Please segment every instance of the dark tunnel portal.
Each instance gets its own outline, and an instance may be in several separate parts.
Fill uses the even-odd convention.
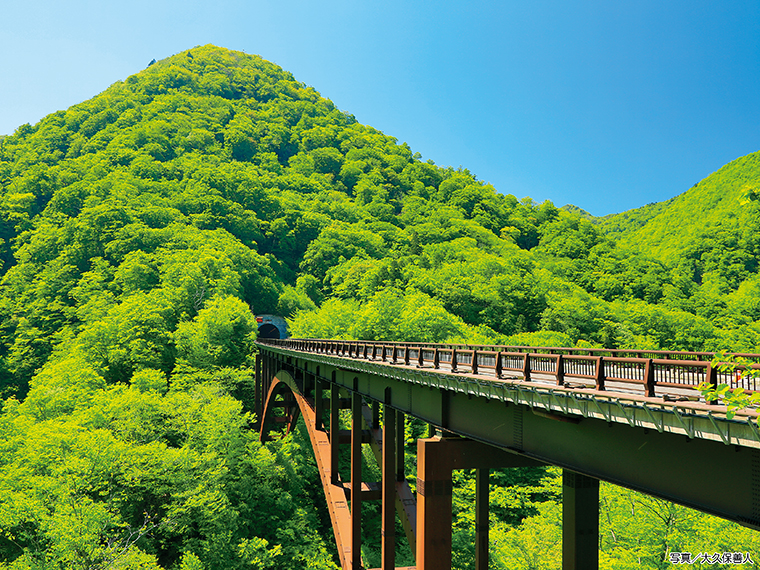
[[[266,323],[261,325],[258,329],[258,334],[259,338],[265,338],[280,339],[281,337],[279,329],[274,325],[270,323]]]

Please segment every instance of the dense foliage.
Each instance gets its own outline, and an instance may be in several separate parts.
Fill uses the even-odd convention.
[[[142,568],[331,567],[323,518],[302,482],[314,477],[292,472],[314,469],[290,438],[262,447],[251,432],[244,397],[251,384],[252,314],[273,313],[290,316],[293,335],[379,339],[686,349],[757,349],[760,330],[758,155],[743,157],[670,202],[598,224],[579,213],[497,192],[465,169],[440,168],[376,129],[365,126],[275,65],[256,57],[205,45],[159,62],[90,100],[0,138],[0,393],[5,400],[0,418],[0,568]],[[501,521],[518,541],[519,525],[553,507],[518,507],[516,501],[553,505],[541,476],[518,486],[503,507]]]

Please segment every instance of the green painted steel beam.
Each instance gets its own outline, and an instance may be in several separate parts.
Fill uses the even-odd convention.
[[[591,477],[620,485],[760,529],[760,443],[748,435],[744,425],[716,415],[698,416],[681,407],[632,398],[627,401],[609,397],[592,398],[533,382],[525,383],[486,382],[481,379],[325,355],[304,353],[260,344],[260,350],[279,358],[284,366],[313,369],[318,364],[322,378],[332,379],[339,386],[358,391],[362,396],[384,402],[387,387],[392,395],[389,406],[454,433]]]

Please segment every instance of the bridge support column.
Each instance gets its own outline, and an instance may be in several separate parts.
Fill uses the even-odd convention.
[[[418,440],[417,467],[418,476],[417,489],[417,521],[416,556],[417,570],[451,570],[452,474],[453,469],[476,469],[476,570],[488,570],[488,469],[493,468],[510,468],[542,465],[539,462],[474,441],[457,437],[438,437]]]
[[[362,439],[363,435],[362,422],[362,396],[357,392],[353,392],[351,404],[352,421],[351,426],[351,484],[350,495],[351,503],[350,507],[351,527],[351,567],[355,570],[363,570],[361,555],[361,522],[362,500],[361,496],[362,490]]]
[[[447,449],[446,441],[439,438],[418,439],[417,470],[417,531],[416,570],[451,570],[452,485],[452,471]]]
[[[400,482],[404,481],[406,477],[405,472],[405,415],[402,411],[397,411],[397,420],[396,425],[397,435],[396,444],[397,448],[396,453],[396,480]]]
[[[270,355],[266,355],[263,359],[262,364],[262,378],[261,401],[262,411],[271,385],[273,372],[272,370],[273,366],[273,359]]]
[[[416,556],[417,534],[417,520],[416,501],[406,480],[405,461],[405,414],[400,411],[396,411],[396,460],[396,505],[397,511],[411,550],[412,554]]]
[[[599,520],[599,480],[567,470],[563,470],[563,570],[598,570]]]
[[[476,470],[476,491],[475,514],[476,547],[475,554],[475,570],[488,570],[489,564],[489,468],[481,468]]]
[[[396,483],[396,412],[385,403],[383,413],[384,419],[382,437],[382,489],[381,564],[382,570],[393,570],[395,566],[395,517]],[[387,394],[386,399],[390,399]]]
[[[315,424],[315,429],[320,430],[324,430],[323,420],[324,422],[324,400],[323,381],[317,376],[315,376],[314,394]]]
[[[336,383],[331,384],[330,409],[330,429],[329,433],[330,451],[330,459],[331,481],[333,485],[339,485],[339,450],[340,440],[339,411],[339,388]]]
[[[262,385],[261,377],[262,378],[261,354],[257,353],[255,357],[255,369],[254,398],[254,411],[255,417],[254,430],[259,431],[261,426],[264,404],[264,396],[262,394],[261,383]]]
[[[307,370],[309,369],[305,367],[303,371],[303,389],[302,394],[307,398],[314,397],[314,376]]]

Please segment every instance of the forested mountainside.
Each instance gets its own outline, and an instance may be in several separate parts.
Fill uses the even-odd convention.
[[[278,67],[255,56],[204,45],[158,62],[91,99],[0,139],[0,389],[5,399],[0,417],[0,568],[288,568],[333,567],[327,520],[313,489],[314,469],[291,438],[260,446],[244,407],[252,376],[251,351],[256,329],[252,312],[290,316],[293,335],[353,338],[655,348],[757,350],[760,332],[755,242],[759,207],[750,188],[758,173],[757,160],[736,161],[680,198],[673,218],[666,207],[638,231],[653,233],[620,241],[577,214],[494,190],[465,169],[441,168],[378,130],[365,126]],[[541,470],[501,497],[504,531],[519,544],[521,519],[551,510],[536,505],[556,495],[556,479]],[[520,547],[504,547],[499,563],[508,568]],[[692,209],[714,203],[709,224]],[[692,241],[687,254],[671,254],[680,239]],[[719,217],[739,211],[732,223]]]
[[[74,347],[109,380],[127,381],[134,371],[149,367],[170,374],[190,350],[176,333],[182,323],[192,323],[207,300],[239,298],[255,311],[295,315],[293,330],[298,334],[440,341],[452,338],[525,343],[551,337],[556,343],[691,349],[751,348],[757,345],[756,256],[753,248],[758,208],[750,189],[760,170],[753,155],[732,163],[682,196],[620,245],[585,219],[543,203],[499,193],[467,172],[423,162],[407,145],[360,123],[276,66],[253,56],[203,47],[161,61],[89,101],[51,115],[33,127],[27,125],[3,140],[0,160],[3,285],[0,295],[0,359],[7,393],[24,392],[29,379],[63,347]],[[690,254],[674,254],[680,241],[689,242]],[[724,243],[732,237],[751,241],[733,248]]]
[[[627,237],[647,223],[652,218],[662,211],[662,210],[676,198],[672,198],[663,202],[651,203],[641,207],[619,213],[596,218],[592,220],[597,224],[615,241],[619,241]]]
[[[579,207],[572,204],[566,204],[559,209],[572,214],[576,214],[585,219],[594,222],[597,218],[585,210]]]
[[[734,286],[756,271],[760,244],[758,210],[757,204],[760,199],[760,152],[756,152],[732,161],[682,194],[662,204],[662,208],[639,228],[625,236],[622,242],[639,251],[650,251],[652,256],[671,264],[687,259],[690,267],[694,269],[698,279],[728,279],[729,286]]]

